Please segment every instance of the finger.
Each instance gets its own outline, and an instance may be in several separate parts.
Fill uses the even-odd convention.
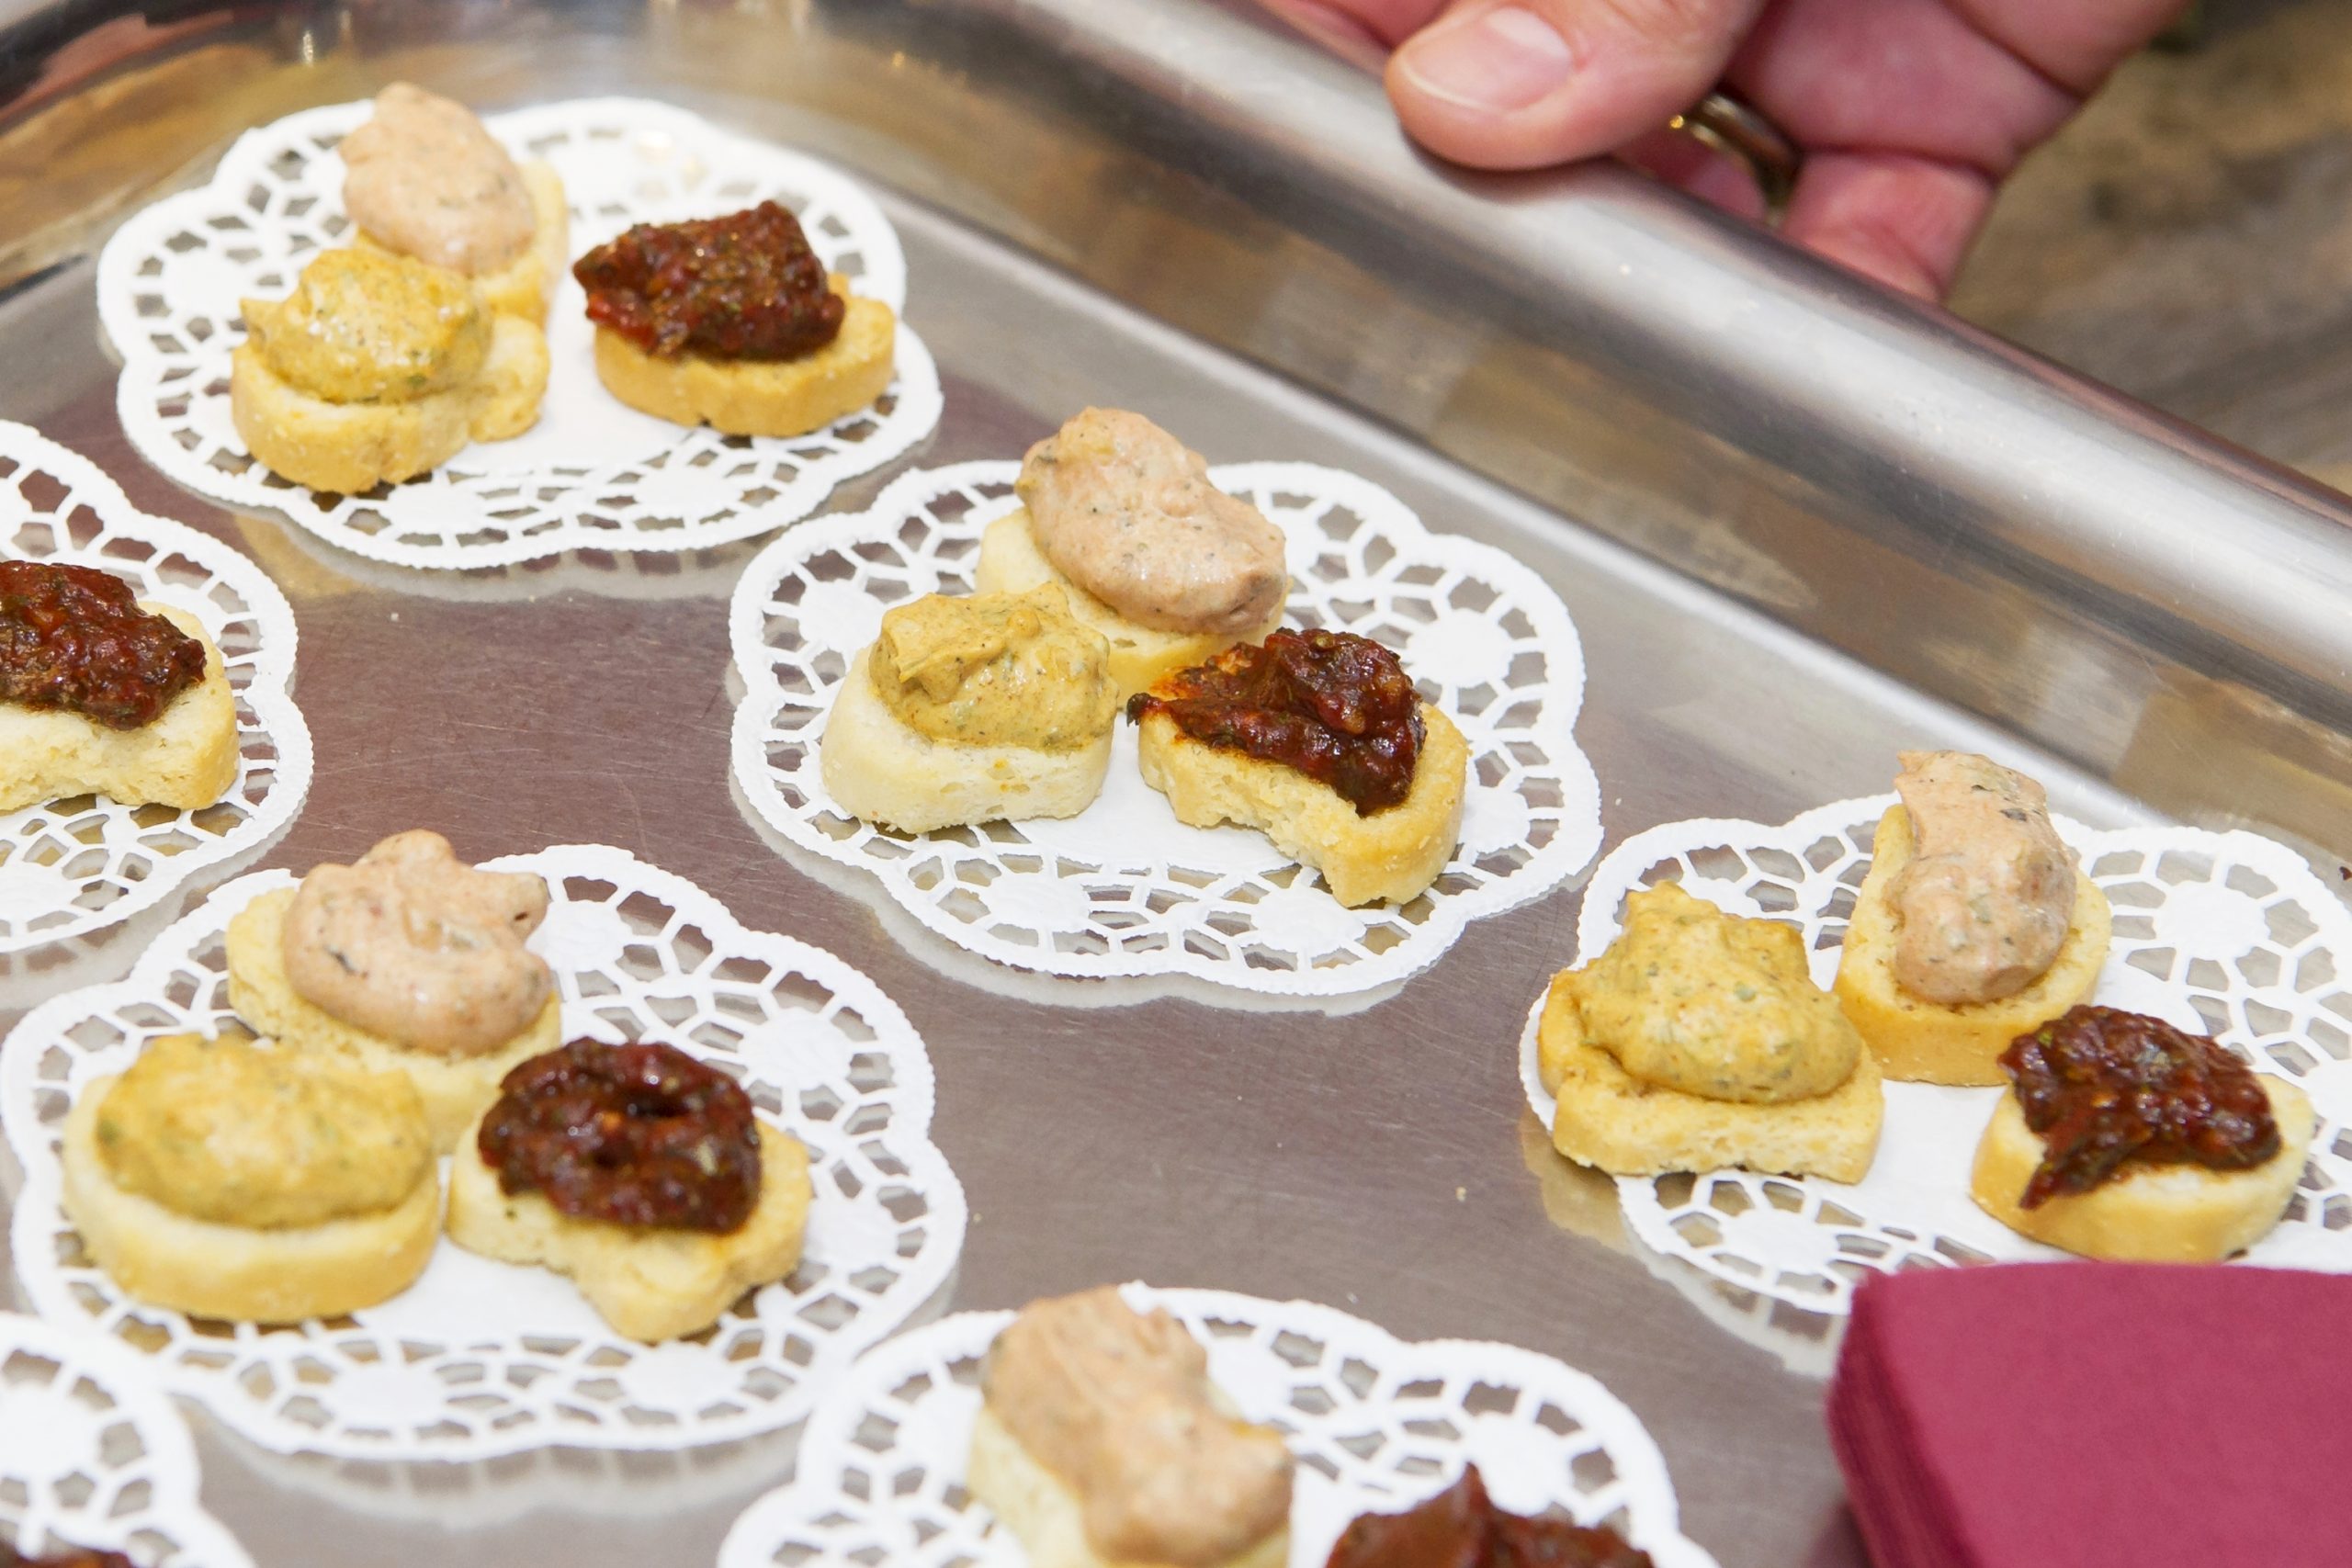
[[[1998,177],[2060,125],[2078,105],[2075,96],[2002,45],[1980,33],[1941,0],[1780,0],[1754,28],[1726,73],[1730,85],[1807,148],[1871,149],[1963,164]]]
[[[1991,202],[1994,184],[1982,171],[1963,165],[1896,154],[1824,152],[1810,157],[1800,176],[1781,229],[1789,239],[1865,275],[1922,298],[1939,300],[1948,289]]]
[[[1762,0],[1461,0],[1443,17],[1400,46],[1389,63],[1388,87],[1408,132],[1439,155],[1489,169],[1539,167],[1611,151],[1655,129],[1698,99],[1718,78]]]
[[[1766,216],[1766,202],[1755,176],[1740,160],[1708,148],[1690,135],[1659,129],[1621,148],[1618,155],[1627,163],[1656,178],[1686,190],[1717,207],[1753,221]]]
[[[1265,4],[1316,36],[1344,39],[1351,42],[1370,41],[1390,49],[1429,23],[1442,9],[1445,0],[1264,0]]]
[[[1952,0],[1955,8],[1981,30],[2044,74],[2079,95],[2088,95],[2120,62],[2153,38],[2186,8],[2187,0],[2106,0],[2097,5],[2052,5],[2046,0]]]

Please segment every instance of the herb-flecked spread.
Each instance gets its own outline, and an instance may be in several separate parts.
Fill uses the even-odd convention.
[[[567,1216],[637,1228],[729,1234],[750,1219],[763,1179],[758,1129],[750,1098],[733,1079],[673,1046],[651,1043],[615,1045],[582,1039],[524,1062],[503,1078],[501,1098],[485,1116],[478,1136],[479,1152],[509,1195],[537,1190]]]
[[[0,562],[0,702],[34,709],[72,712],[109,728],[129,731],[145,727],[206,673],[204,645],[163,616],[140,610],[129,583],[105,571],[80,566],[9,559]]]
[[[1471,1465],[1454,1486],[1405,1513],[1362,1515],[1344,1530],[1328,1560],[1328,1568],[1654,1568],[1650,1554],[1631,1546],[1608,1527],[1581,1527],[1562,1519],[1517,1516],[1492,1504],[1476,1466]]]
[[[639,224],[579,259],[572,271],[588,294],[588,317],[657,357],[673,358],[689,353],[724,360],[775,361],[801,357],[831,344],[840,331],[846,310],[793,213],[772,200],[727,217],[660,225]]]
[[[6,1541],[0,1541],[0,1568],[135,1568],[133,1561],[124,1553],[89,1549],[64,1548],[49,1555],[37,1557],[24,1556]]]
[[[2200,1165],[2215,1170],[2245,1169],[2262,1165],[2278,1154],[2281,1139],[2267,1096],[2250,1067],[2210,1038],[2189,1035],[2160,1020],[2105,1007],[2080,1006],[2014,1042],[2003,1055],[2028,1128],[2044,1139],[2046,1150],[2019,1202],[2028,1211],[2055,1197],[2084,1194],[2121,1174],[2127,1162]]]
[[[1196,740],[1287,766],[1329,786],[1365,817],[1399,803],[1409,795],[1425,729],[1416,690],[1393,651],[1351,632],[1277,630],[1261,646],[1237,645],[1199,666],[1181,671],[1129,700],[1127,716],[1137,723],[1148,713],[1163,713]]]

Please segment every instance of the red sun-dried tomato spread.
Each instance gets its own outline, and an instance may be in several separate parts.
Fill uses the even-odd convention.
[[[123,1553],[94,1550],[67,1548],[43,1557],[22,1556],[8,1543],[0,1540],[0,1568],[135,1568],[132,1559]]]
[[[1564,1520],[1516,1516],[1493,1505],[1475,1464],[1453,1487],[1405,1513],[1361,1515],[1344,1531],[1329,1557],[1327,1568],[1654,1568],[1650,1554],[1631,1546],[1607,1527],[1580,1527]]]
[[[508,1195],[537,1190],[565,1215],[638,1228],[729,1234],[745,1224],[757,1202],[762,1173],[758,1129],[750,1098],[732,1078],[673,1046],[650,1043],[614,1045],[583,1039],[526,1061],[509,1073],[478,1134],[478,1150]]]
[[[1129,701],[1126,715],[1136,722],[1152,711],[1166,715],[1196,740],[1284,765],[1327,784],[1365,817],[1403,801],[1410,792],[1425,728],[1416,691],[1393,651],[1359,635],[1319,629],[1272,633],[1262,646],[1237,645],[1202,665],[1178,671]]]
[[[202,643],[163,617],[139,609],[130,584],[105,571],[81,566],[10,559],[0,563],[0,702],[39,710],[62,710],[118,730],[134,730],[152,723],[181,693],[203,680],[208,659]]]
[[[755,208],[725,217],[661,225],[639,224],[580,258],[572,272],[588,294],[587,315],[648,353],[666,359],[692,353],[720,359],[770,361],[802,357],[833,342],[846,312],[842,299],[830,290],[826,267],[811,247],[795,214],[772,200]]]
[[[2161,1020],[2103,1007],[2077,1006],[2057,1020],[2015,1040],[1999,1059],[2013,1078],[2024,1122],[2047,1145],[2019,1204],[2030,1211],[2054,1197],[2082,1194],[2120,1175],[2126,1162],[2199,1165],[2221,1171],[2259,1167],[2278,1153],[2281,1138],[2267,1099],[2253,1070],[2213,1040],[2186,1033]]]

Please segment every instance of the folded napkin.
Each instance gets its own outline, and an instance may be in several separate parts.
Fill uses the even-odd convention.
[[[1859,1291],[1827,1404],[1830,1433],[1875,1568],[2344,1568],[2352,1562],[2352,1277],[2235,1267],[2040,1263],[1909,1273],[1867,1280]]]

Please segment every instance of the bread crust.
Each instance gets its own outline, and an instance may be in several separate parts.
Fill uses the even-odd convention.
[[[474,440],[507,440],[537,421],[549,370],[545,336],[537,326],[514,316],[493,314],[492,346],[481,374],[469,384],[401,403],[335,403],[314,396],[280,378],[250,340],[232,352],[231,382],[232,421],[249,452],[273,472],[313,490],[345,494],[364,492],[379,483],[402,481],[437,467]]]
[[[1644,1082],[1629,1074],[1611,1053],[1589,1039],[1564,973],[1551,983],[1539,1023],[1539,1074],[1556,1101],[1552,1143],[1562,1156],[1615,1175],[1642,1176],[1739,1168],[1770,1174],[1815,1175],[1847,1183],[1860,1181],[1872,1162],[1883,1119],[1882,1072],[1869,1051],[1860,1053],[1847,1081],[1825,1095],[1772,1104],[1719,1100]]]
[[[1022,592],[1049,581],[1064,589],[1072,615],[1104,637],[1110,647],[1110,671],[1122,702],[1176,671],[1198,665],[1240,642],[1259,643],[1282,625],[1284,608],[1279,604],[1264,624],[1237,636],[1172,633],[1129,620],[1070,580],[1042,551],[1025,507],[995,521],[984,530],[974,574],[975,592]]]
[[[503,1079],[515,1066],[561,1044],[560,998],[554,995],[526,1031],[487,1054],[469,1057],[440,1055],[411,1047],[343,1021],[301,997],[291,986],[284,964],[284,925],[297,890],[284,887],[260,894],[230,920],[225,941],[231,1007],[249,1027],[285,1048],[333,1055],[367,1072],[403,1072],[419,1091],[436,1153],[450,1154],[466,1130],[497,1100]]]
[[[273,1325],[334,1316],[379,1303],[402,1292],[424,1271],[437,1239],[441,1208],[438,1179],[430,1172],[401,1204],[382,1213],[284,1229],[258,1229],[188,1217],[115,1184],[98,1150],[95,1131],[105,1097],[117,1080],[109,1076],[85,1085],[68,1113],[62,1146],[62,1204],[91,1254],[109,1278],[138,1301],[204,1317]]]
[[[0,704],[0,812],[92,793],[128,806],[153,804],[192,810],[217,803],[236,782],[241,760],[235,698],[220,653],[196,615],[174,606],[141,600],[139,608],[161,615],[205,646],[205,673],[148,725],[130,731],[111,729],[78,714]]]
[[[2112,918],[2108,899],[2087,874],[2078,869],[2075,899],[2066,937],[2050,968],[2026,989],[2000,1000],[1948,1006],[1913,996],[1898,985],[1894,967],[1901,925],[1891,897],[1892,883],[1914,856],[1915,840],[1906,812],[1898,805],[1884,813],[1875,832],[1872,863],[1857,896],[1833,987],[1842,1007],[1891,1079],[1958,1086],[1998,1086],[2007,1082],[1997,1057],[2015,1040],[2088,998],[2107,960]]]
[[[1469,760],[1468,742],[1449,716],[1431,704],[1420,705],[1426,733],[1408,795],[1399,804],[1366,817],[1327,785],[1287,766],[1196,740],[1163,712],[1148,712],[1139,722],[1139,764],[1146,782],[1165,795],[1180,821],[1204,829],[1229,821],[1264,831],[1282,852],[1319,872],[1332,895],[1349,908],[1384,900],[1405,904],[1426,891],[1447,864],[1459,840]]]
[[[2125,1173],[2085,1193],[2055,1197],[2030,1211],[2018,1203],[2047,1145],[2027,1126],[2014,1088],[2003,1094],[1979,1143],[1969,1192],[1980,1208],[2022,1235],[2083,1256],[2114,1261],[2218,1262],[2251,1246],[2275,1226],[2290,1200],[2306,1164],[2316,1122],[2312,1100],[2299,1086],[2267,1073],[2258,1076],[2280,1133],[2280,1150],[2263,1165],[2244,1170],[2220,1171],[2191,1164],[2128,1166]]]
[[[535,227],[530,247],[502,269],[472,277],[488,309],[544,326],[553,295],[570,263],[568,200],[556,170],[542,160],[519,163],[518,170],[533,209]],[[363,231],[355,231],[352,248],[399,254]]]
[[[1062,752],[1016,746],[988,746],[933,739],[916,731],[892,713],[873,686],[870,649],[858,653],[839,690],[819,745],[820,775],[834,803],[861,819],[909,833],[996,820],[1076,817],[1096,799],[1107,774],[1113,745],[1109,730],[1088,747]]]
[[[720,360],[689,353],[671,359],[654,356],[602,325],[594,333],[594,358],[599,378],[613,396],[630,407],[682,425],[707,424],[724,434],[788,437],[808,434],[876,401],[888,389],[894,374],[896,318],[888,304],[850,293],[838,278],[833,290],[847,301],[842,325],[834,341],[809,355],[781,361]]]
[[[1082,1506],[1075,1492],[1029,1453],[985,1404],[976,1420],[966,1477],[967,1487],[1022,1544],[1031,1568],[1163,1568],[1158,1564],[1105,1560],[1094,1553],[1085,1533]],[[1283,1568],[1289,1556],[1289,1530],[1283,1528],[1219,1568]]]
[[[571,1278],[593,1308],[616,1330],[640,1342],[656,1343],[698,1331],[715,1322],[747,1292],[790,1276],[800,1259],[812,1190],[806,1148],[796,1139],[761,1120],[762,1185],[754,1209],[743,1226],[725,1236],[675,1230],[639,1230],[564,1215],[538,1192],[507,1195],[478,1150],[479,1118],[463,1134],[451,1163],[447,1229],[451,1241],[469,1250],[510,1264],[542,1265]]]

